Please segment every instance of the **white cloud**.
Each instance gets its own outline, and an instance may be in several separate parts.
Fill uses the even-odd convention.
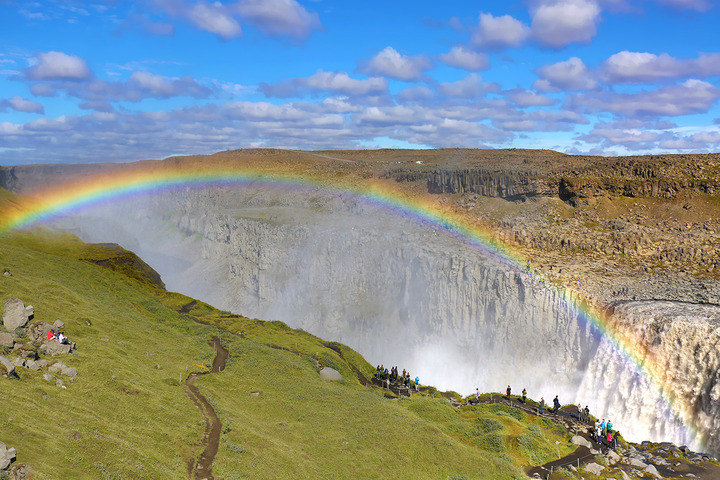
[[[25,73],[27,78],[31,80],[85,80],[91,77],[92,74],[85,60],[79,57],[70,55],[57,51],[51,51],[44,53],[39,53],[36,58],[37,64],[26,69]]]
[[[306,38],[315,30],[322,27],[317,13],[311,12],[307,10],[295,0],[241,0],[237,5],[237,11],[246,21],[255,25],[268,35],[285,35],[297,38]]]
[[[547,96],[540,94],[534,91],[522,89],[514,89],[506,92],[507,98],[520,107],[543,106],[547,106],[554,105],[557,101]]]
[[[597,86],[597,82],[594,78],[593,74],[585,65],[582,60],[576,57],[572,57],[566,61],[540,67],[536,72],[540,78],[532,86],[541,91],[547,92],[560,91],[573,91],[593,89]]]
[[[557,48],[562,47],[574,42],[588,43],[596,35],[598,23],[600,19],[600,8],[593,0],[552,0],[543,2],[533,10],[531,27],[533,37],[545,45]]]
[[[228,40],[240,36],[242,32],[240,25],[233,17],[231,13],[222,3],[218,2],[211,3],[199,2],[190,7],[187,13],[189,20],[195,24],[198,28],[215,34],[224,40]]]
[[[455,82],[441,83],[438,89],[441,93],[454,97],[467,98],[474,98],[482,96],[489,91],[497,91],[498,89],[496,84],[488,82],[483,82],[481,76],[473,73]]]
[[[411,56],[402,55],[392,47],[388,46],[367,62],[361,69],[363,71],[367,73],[381,75],[396,79],[407,81],[419,80],[423,75],[424,71],[432,67],[432,63],[425,55]]]
[[[489,60],[487,55],[473,51],[461,45],[456,45],[447,53],[440,55],[440,60],[447,65],[471,71],[483,70],[489,68]]]
[[[9,108],[13,110],[22,112],[44,114],[44,107],[40,103],[20,97],[17,95],[5,100],[0,100],[0,112]]]
[[[496,17],[489,13],[480,13],[478,26],[473,34],[472,39],[473,43],[479,46],[498,49],[512,47],[517,47],[521,45],[529,35],[529,30],[527,26],[515,18],[509,15],[505,15]]]
[[[583,107],[595,111],[607,111],[631,117],[676,116],[700,113],[706,113],[720,97],[720,88],[707,82],[695,79],[690,79],[676,85],[665,86],[652,90],[628,94],[609,92],[602,94],[579,95],[571,99],[571,103],[575,106]]]
[[[363,95],[380,94],[387,91],[388,83],[386,79],[381,77],[373,77],[366,79],[353,79],[345,72],[326,72],[321,70],[309,77],[292,79],[274,84],[261,83],[259,88],[266,96],[285,97],[294,97],[323,91],[334,92],[352,96]]]
[[[720,75],[720,53],[703,53],[695,59],[678,59],[666,53],[656,54],[641,52],[621,51],[611,56],[601,65],[600,70],[604,80],[611,83],[635,83],[652,82],[685,77],[691,77],[700,78],[709,76]]]

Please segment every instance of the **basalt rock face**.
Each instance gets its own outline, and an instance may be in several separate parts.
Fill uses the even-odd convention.
[[[356,199],[314,191],[284,191],[248,188],[243,190],[179,191],[154,195],[137,202],[86,212],[84,217],[68,218],[59,224],[90,241],[118,241],[138,254],[160,272],[169,287],[231,311],[268,320],[282,320],[290,325],[354,347],[371,362],[407,368],[423,382],[468,393],[476,389],[502,391],[509,382],[516,390],[527,388],[532,398],[560,396],[561,401],[588,404],[595,415],[610,417],[623,434],[632,439],[650,438],[691,444],[696,438],[682,428],[679,414],[665,406],[654,381],[650,381],[589,323],[583,320],[569,293],[544,286],[536,277],[431,227],[392,214]],[[617,306],[617,317],[649,327],[638,334],[639,342],[655,348],[672,337],[678,343],[657,359],[668,364],[667,384],[702,419],[696,427],[705,435],[717,426],[717,377],[720,367],[711,362],[701,365],[717,341],[704,330],[681,332],[683,321],[675,302],[637,302],[641,307]],[[651,327],[660,323],[673,328]],[[716,451],[719,445],[707,442]]]
[[[641,366],[642,374],[607,340],[603,340],[588,368],[581,386],[579,396],[593,398],[600,411],[612,412],[614,425],[616,417],[621,417],[626,424],[650,427],[652,435],[659,438],[674,438],[682,443],[683,439],[694,442],[716,455],[720,450],[720,319],[720,306],[663,301],[620,302],[614,309],[613,321],[633,339],[628,348]],[[681,427],[680,418],[691,428]],[[661,395],[658,389],[659,384],[666,392]],[[676,418],[670,423],[667,418]]]

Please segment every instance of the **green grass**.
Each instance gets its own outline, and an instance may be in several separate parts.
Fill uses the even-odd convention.
[[[204,421],[181,387],[189,371],[201,371],[211,364],[214,352],[206,341],[219,334],[231,353],[225,372],[198,378],[196,384],[215,407],[224,427],[214,469],[216,479],[286,479],[427,478],[508,479],[522,477],[521,466],[551,460],[570,451],[566,432],[514,408],[490,405],[455,408],[437,393],[396,400],[385,399],[381,390],[360,384],[375,371],[358,353],[344,345],[328,342],[279,322],[268,322],[232,315],[158,287],[134,255],[111,246],[86,245],[69,235],[42,230],[0,238],[0,268],[9,268],[12,277],[0,276],[0,302],[17,296],[35,307],[36,319],[51,323],[58,318],[65,322],[68,336],[79,345],[75,354],[56,358],[78,369],[78,377],[64,390],[43,381],[41,373],[19,368],[19,380],[0,378],[0,440],[18,449],[18,461],[35,467],[38,479],[136,479],[187,478],[187,463],[197,456]],[[345,378],[335,383],[322,380],[317,373],[318,363],[338,369]],[[106,260],[120,257],[122,268]]]

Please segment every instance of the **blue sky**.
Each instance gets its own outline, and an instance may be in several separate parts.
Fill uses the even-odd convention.
[[[425,147],[550,148],[569,153],[614,154],[719,152],[720,148],[720,8],[714,0],[585,0],[340,2],[336,1],[259,0],[203,1],[188,0],[0,1],[0,164],[125,161],[248,147],[321,148]]]

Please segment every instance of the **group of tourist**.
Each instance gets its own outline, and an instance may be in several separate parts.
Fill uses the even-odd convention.
[[[390,371],[383,365],[378,365],[376,368],[375,378],[384,382],[389,389],[390,385],[399,382],[409,388],[411,385],[411,379],[410,372],[404,369],[403,370],[401,375],[397,366],[391,367]],[[414,387],[415,391],[419,391],[419,377],[416,376],[414,380]]]
[[[613,428],[613,425],[609,419],[608,420],[602,419],[602,421],[596,420],[594,428],[596,436],[596,443],[604,445],[610,447],[615,448],[616,444],[616,432]]]

